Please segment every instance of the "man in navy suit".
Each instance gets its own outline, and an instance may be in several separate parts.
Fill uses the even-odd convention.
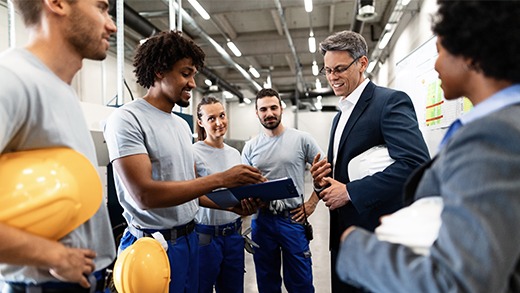
[[[369,63],[366,41],[360,34],[350,31],[343,31],[327,37],[320,45],[320,50],[324,58],[324,66],[322,70],[336,95],[340,97],[339,104],[340,111],[333,120],[329,144],[327,160],[322,160],[317,156],[311,169],[315,188],[319,196],[330,210],[330,239],[332,283],[332,292],[364,292],[340,281],[335,270],[340,238],[343,231],[353,225],[372,231],[378,226],[380,217],[395,211],[403,206],[402,191],[405,181],[412,171],[423,163],[429,160],[428,150],[418,126],[416,115],[410,97],[403,92],[377,86],[363,75]],[[390,157],[395,161],[384,170],[358,180],[349,180],[348,163],[355,157],[373,147],[386,144]]]

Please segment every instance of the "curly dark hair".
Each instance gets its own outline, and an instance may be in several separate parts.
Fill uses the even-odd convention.
[[[433,19],[432,31],[440,37],[441,44],[447,51],[456,56],[462,56],[470,59],[474,69],[482,72],[485,76],[515,83],[520,82],[520,0],[481,1],[471,0],[438,0],[439,8]]]
[[[257,109],[258,100],[265,97],[271,97],[273,96],[278,98],[280,106],[281,106],[281,99],[278,92],[276,90],[269,88],[265,88],[263,89],[262,89],[257,93],[255,101],[255,109]]]
[[[197,116],[198,120],[201,120],[202,118],[201,106],[211,104],[221,103],[222,102],[213,96],[204,96],[197,106]],[[198,141],[204,141],[207,136],[206,132],[204,128],[199,126],[197,122],[196,128],[198,137],[197,136]]]
[[[141,45],[137,49],[133,64],[135,68],[134,72],[137,78],[137,83],[146,88],[150,88],[154,83],[156,77],[156,73],[165,73],[170,71],[175,63],[180,60],[186,58],[190,58],[198,71],[204,66],[205,54],[201,48],[192,41],[182,36],[182,32],[176,31],[168,31],[166,32],[161,32],[149,38]]]

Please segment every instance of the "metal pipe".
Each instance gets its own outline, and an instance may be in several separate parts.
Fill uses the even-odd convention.
[[[14,6],[11,0],[7,0],[8,16],[8,33],[9,37],[8,42],[9,48],[14,48],[16,45],[16,40],[15,19],[15,15],[16,15],[15,11]]]
[[[115,3],[111,1],[108,3],[112,4],[109,11],[110,15],[116,18],[118,33],[120,30],[124,31],[124,23],[142,36],[147,38],[155,34],[161,30],[155,26],[150,22],[143,17],[124,2],[119,0]],[[121,5],[122,15],[122,19],[121,26],[120,28],[117,13],[117,9],[115,9],[114,4]],[[119,33],[117,35],[119,38]]]
[[[169,22],[169,26],[170,30],[175,30],[176,28],[176,12],[174,6],[174,4],[176,0],[169,0],[169,6],[168,4],[169,10],[168,9]]]
[[[193,35],[197,35],[211,44],[226,62],[231,66],[237,69],[241,73],[243,77],[251,83],[255,91],[259,91],[262,87],[255,81],[251,77],[239,64],[235,62],[227,52],[214,40],[204,31],[197,25],[195,21],[185,10],[181,8],[182,16],[185,21],[186,29],[188,31]],[[164,0],[162,1],[168,1]]]
[[[134,10],[130,7],[124,3],[124,23],[138,33],[144,37],[149,37],[156,33],[158,33],[160,30]],[[237,96],[240,102],[244,101],[243,100],[243,94],[235,87],[225,81],[208,68],[204,67],[201,71],[201,73],[209,78],[215,79],[218,84],[224,89],[232,93]],[[110,10],[111,15],[117,18],[116,11],[113,6]],[[193,19],[189,19],[185,16],[188,14],[181,10],[183,13],[183,18],[189,22],[193,21]],[[118,23],[118,31],[123,25]],[[119,33],[117,38],[123,40],[123,37],[119,37]],[[230,60],[235,64],[234,61]],[[227,56],[231,59],[231,57]]]
[[[124,19],[125,21],[124,12],[124,0],[116,0],[116,14],[117,36],[117,44],[116,48],[117,54],[117,93],[116,106],[123,105],[124,103],[124,41]]]
[[[280,0],[275,0],[275,2],[278,12],[280,16],[281,23],[285,34],[294,59],[297,79],[301,82],[303,92],[307,92],[307,87],[304,79],[303,76],[301,68],[301,63],[298,56],[289,31],[287,23],[285,19],[284,12],[280,2]]]
[[[177,22],[177,30],[179,31],[183,31],[182,25],[183,17],[182,12],[181,14],[181,9],[178,9]],[[177,6],[181,8],[182,8],[182,0],[177,0]]]

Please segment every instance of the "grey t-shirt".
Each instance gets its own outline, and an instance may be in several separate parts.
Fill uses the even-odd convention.
[[[308,133],[291,128],[286,128],[283,133],[277,136],[269,137],[264,132],[246,142],[242,152],[242,163],[253,166],[259,169],[266,178],[270,180],[288,177],[292,178],[300,195],[304,194],[304,178],[307,164],[312,164],[314,157],[319,153],[324,156],[315,139]],[[284,209],[290,209],[295,208],[302,203],[301,196],[277,201],[281,202]]]
[[[0,149],[1,153],[59,146],[69,147],[85,155],[97,167],[97,162],[94,145],[91,137],[77,96],[71,86],[61,80],[51,71],[35,56],[25,49],[11,49],[0,54],[0,78],[1,82],[0,99]],[[79,248],[87,248],[95,250],[97,254],[95,261],[96,270],[104,268],[110,264],[115,257],[115,248],[112,231],[109,220],[106,204],[102,204],[94,216],[86,222],[60,240],[64,245]],[[37,268],[0,264],[0,273],[6,281],[14,282],[37,283],[48,281],[58,281],[46,270]]]
[[[196,165],[196,171],[199,176],[206,176],[215,173],[224,171],[236,165],[241,164],[241,160],[240,153],[235,149],[226,144],[220,149],[208,145],[202,141],[199,141],[194,144],[194,150]],[[200,207],[196,217],[197,223],[208,225],[223,225],[234,221],[240,217],[240,216],[232,212],[222,210]]]
[[[111,114],[106,123],[104,133],[109,152],[110,161],[130,155],[145,154],[149,156],[152,166],[152,179],[159,181],[181,181],[195,179],[194,160],[192,146],[192,136],[188,124],[180,117],[172,113],[167,113],[153,106],[143,99],[138,99],[117,109]],[[158,208],[141,210],[127,190],[118,173],[114,170],[114,180],[119,201],[124,210],[123,215],[128,223],[137,227],[155,229],[166,229],[185,224],[193,220],[198,208],[198,198],[180,205],[166,208]]]

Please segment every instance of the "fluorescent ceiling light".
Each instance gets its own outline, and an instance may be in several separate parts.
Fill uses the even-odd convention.
[[[309,50],[311,53],[315,53],[316,51],[316,41],[314,36],[312,35],[311,35],[308,40],[309,48]]]
[[[313,1],[311,0],[305,0],[304,3],[306,12],[310,13],[311,11],[312,13],[313,7]]]
[[[212,85],[212,81],[209,79],[205,79],[205,83],[207,86],[211,86]]]
[[[403,6],[407,6],[410,2],[412,0],[402,0],[401,3]]]
[[[322,87],[322,85],[319,79],[320,78],[316,78],[315,85],[317,90],[320,90]]]
[[[316,76],[319,74],[319,69],[316,61],[313,61],[312,68],[312,73],[315,77]]]
[[[255,78],[259,78],[260,76],[259,72],[252,66],[249,67],[249,71]]]
[[[203,19],[208,20],[210,19],[210,16],[203,7],[199,4],[197,0],[188,0],[188,1],[195,9],[200,15]]]
[[[234,95],[228,91],[223,91],[223,95],[225,99],[229,99],[233,98]]]
[[[239,57],[243,54],[240,51],[232,41],[228,41],[227,44],[228,47],[233,53],[236,57]]]
[[[243,99],[246,105],[247,103],[248,105],[251,104],[251,100],[249,98],[245,98]]]
[[[383,36],[378,46],[379,49],[381,50],[385,48],[390,40],[390,39],[392,35],[388,30]]]
[[[374,60],[370,62],[367,68],[367,72],[370,73],[373,71],[377,62]]]

